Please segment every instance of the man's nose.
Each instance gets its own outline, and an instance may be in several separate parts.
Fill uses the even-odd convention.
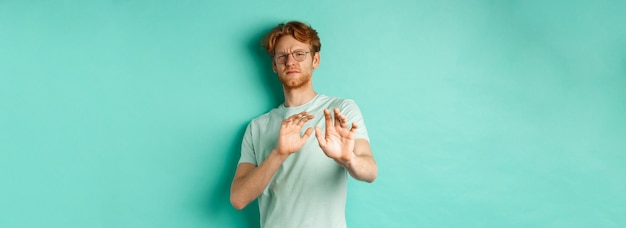
[[[292,65],[296,63],[297,62],[293,56],[294,55],[290,53],[290,54],[287,55],[286,65]]]

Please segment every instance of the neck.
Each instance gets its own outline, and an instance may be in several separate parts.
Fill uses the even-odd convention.
[[[303,105],[315,97],[317,94],[313,89],[312,87],[306,87],[302,88],[298,88],[290,89],[284,88],[284,93],[285,101],[284,106],[287,107],[291,107]]]

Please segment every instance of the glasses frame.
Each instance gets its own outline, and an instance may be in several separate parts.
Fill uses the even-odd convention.
[[[290,53],[283,53],[279,55],[274,54],[273,59],[277,64],[283,64],[287,62],[288,60],[288,55],[291,55],[295,61],[300,62],[306,60],[307,56],[313,52],[309,51],[298,50]],[[300,60],[297,58],[300,58],[295,55],[297,54],[302,54],[302,53],[305,55],[302,55],[305,57]],[[285,57],[284,60],[280,61],[279,60],[280,57]]]

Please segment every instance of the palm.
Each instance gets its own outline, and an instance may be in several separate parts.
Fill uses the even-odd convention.
[[[327,156],[336,160],[343,161],[343,162],[350,161],[353,155],[355,140],[355,131],[357,127],[356,123],[352,123],[352,127],[348,130],[346,117],[340,114],[338,109],[335,109],[334,121],[331,120],[330,111],[324,110],[326,122],[326,131],[323,135],[318,126],[316,129],[316,136],[321,148]]]
[[[312,133],[312,129],[308,128],[305,132],[303,136],[300,135],[301,130],[304,123],[311,119],[315,117],[304,112],[289,117],[283,121],[280,128],[277,148],[279,153],[286,155],[294,153],[301,149],[306,142],[308,138]]]

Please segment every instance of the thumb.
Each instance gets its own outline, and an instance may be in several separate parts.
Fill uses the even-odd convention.
[[[308,139],[311,134],[312,134],[313,130],[310,126],[309,128],[307,128],[303,136],[302,135],[302,139],[306,140],[307,139]]]

